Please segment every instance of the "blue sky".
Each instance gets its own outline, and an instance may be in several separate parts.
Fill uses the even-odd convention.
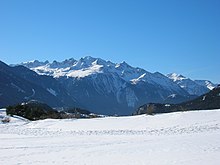
[[[37,59],[41,61],[49,60],[50,61],[56,60],[60,61],[72,57],[78,59],[88,55],[101,58],[115,62],[125,61],[131,65],[137,67],[141,67],[151,72],[159,71],[164,74],[172,72],[180,73],[193,79],[208,79],[220,84],[220,1],[218,0],[58,0],[0,0],[0,60],[10,64]]]

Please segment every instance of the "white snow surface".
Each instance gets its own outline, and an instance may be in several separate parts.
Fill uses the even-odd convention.
[[[0,164],[15,165],[45,164],[49,165],[51,164],[102,165],[155,165],[219,165],[220,161],[220,110],[211,110],[209,111],[201,111],[181,112],[148,116],[144,115],[123,117],[112,117],[89,119],[69,119],[61,120],[49,119],[32,122],[17,118],[11,118],[11,122],[7,124],[0,124]],[[3,111],[0,111],[1,115],[5,115]]]

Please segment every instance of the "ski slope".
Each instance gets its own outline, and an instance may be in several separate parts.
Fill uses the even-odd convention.
[[[47,164],[52,164],[96,165],[187,165],[220,165],[220,110],[212,110],[210,111],[203,111],[183,112],[164,114],[149,116],[144,115],[124,117],[112,117],[89,119],[70,119],[60,120],[50,119],[31,122],[19,117],[11,118],[11,122],[7,124],[0,123],[0,164],[14,165]],[[0,111],[0,116],[5,116],[4,111]]]

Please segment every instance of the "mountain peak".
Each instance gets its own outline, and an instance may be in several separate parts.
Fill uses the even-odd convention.
[[[37,60],[31,60],[33,61],[24,62],[20,64],[23,65],[29,68],[32,68],[40,66],[45,65],[49,63],[49,62],[47,59],[45,62],[41,62]]]
[[[50,64],[49,63],[50,67],[55,68],[65,68],[73,66],[77,61],[73,58],[69,58],[71,59],[67,59],[61,62],[59,62],[55,60],[51,63]]]
[[[89,60],[92,60],[93,61],[97,59],[97,58],[90,56],[86,56],[81,59]]]
[[[174,82],[179,80],[188,79],[186,77],[180,74],[174,73],[169,73],[171,74],[167,74],[167,77],[173,80]]]
[[[127,69],[128,68],[134,68],[132,67],[124,61],[120,62],[122,63],[117,63],[115,64],[115,68]]]

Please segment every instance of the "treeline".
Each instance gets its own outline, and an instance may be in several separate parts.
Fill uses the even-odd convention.
[[[66,111],[58,111],[52,108],[46,104],[35,101],[30,101],[30,102],[19,104],[12,106],[8,106],[6,109],[7,116],[8,115],[12,116],[15,115],[20,116],[30,120],[38,120],[51,118],[52,119],[59,119],[78,118],[89,118],[100,117],[97,115],[93,114],[89,111],[78,108],[73,108]]]

